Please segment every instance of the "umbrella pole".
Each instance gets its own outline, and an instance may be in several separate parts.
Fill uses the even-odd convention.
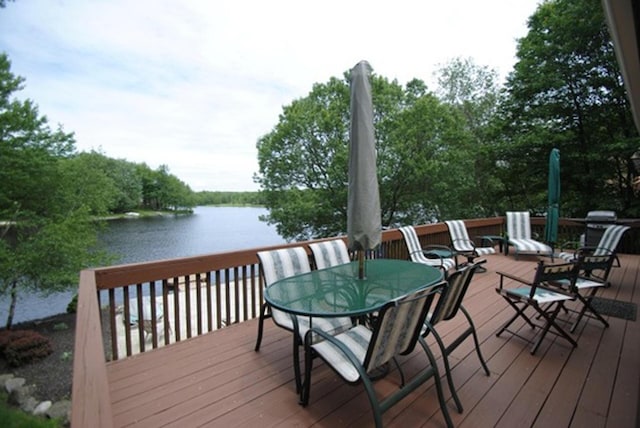
[[[359,271],[358,278],[360,279],[364,279],[365,275],[364,271],[364,267],[365,257],[364,250],[359,250],[358,253]]]

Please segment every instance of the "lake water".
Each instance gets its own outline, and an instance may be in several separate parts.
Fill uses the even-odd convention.
[[[100,235],[99,240],[102,246],[117,257],[115,264],[131,263],[175,258],[280,244],[286,242],[277,233],[274,227],[258,220],[259,216],[267,213],[267,209],[252,207],[196,207],[193,215],[122,219],[109,221],[107,227]],[[43,297],[35,295],[19,295],[15,316],[14,323],[43,318],[65,312],[75,290]],[[4,326],[8,315],[9,299],[4,295],[0,300],[0,326]]]

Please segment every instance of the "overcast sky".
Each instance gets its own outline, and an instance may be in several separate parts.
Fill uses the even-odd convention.
[[[162,164],[194,190],[257,191],[252,175],[258,171],[256,141],[273,129],[284,106],[310,93],[313,83],[326,83],[332,76],[340,77],[360,60],[366,59],[377,74],[404,84],[412,78],[423,79],[433,90],[433,72],[455,57],[470,57],[479,65],[493,67],[503,78],[515,64],[516,39],[527,35],[526,20],[536,10],[539,0],[374,1],[330,0],[319,1],[239,0],[224,1],[128,0],[16,0],[0,10],[0,49],[9,55],[13,73],[26,78],[26,88],[16,96],[34,100],[53,125],[62,124],[66,132],[75,132],[77,148],[82,151],[97,150],[110,157],[146,164],[154,169]]]

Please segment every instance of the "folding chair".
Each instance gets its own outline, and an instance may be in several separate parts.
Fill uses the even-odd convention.
[[[521,212],[506,212],[507,222],[507,240],[506,245],[512,245],[515,250],[515,259],[520,254],[531,254],[544,255],[553,257],[553,251],[551,247],[532,238],[530,222],[530,214],[526,211]]]
[[[387,303],[381,309],[372,330],[363,325],[358,325],[338,335],[332,335],[315,327],[309,330],[305,337],[305,373],[300,402],[305,407],[309,402],[313,361],[314,357],[318,356],[349,384],[363,384],[372,408],[376,427],[382,427],[382,414],[419,387],[430,378],[434,379],[440,407],[448,427],[453,427],[445,402],[436,361],[420,334],[423,324],[436,294],[446,283],[441,283]],[[380,401],[373,386],[372,374],[392,361],[395,362],[400,374],[400,388]],[[404,376],[396,357],[410,354],[414,349],[417,342],[420,342],[429,360],[430,366],[418,372],[408,383],[404,383]]]
[[[425,337],[430,333],[432,333],[442,353],[448,384],[459,412],[461,413],[463,409],[454,386],[448,356],[469,336],[473,337],[476,352],[485,373],[489,376],[490,372],[482,355],[474,323],[470,315],[462,304],[465,295],[475,272],[483,261],[473,264],[469,264],[460,268],[448,277],[446,287],[442,289],[436,309],[427,317],[421,335]],[[468,327],[453,340],[447,347],[435,328],[442,321],[452,320],[457,314],[459,309],[468,321]]]
[[[466,257],[467,259],[467,263],[472,263],[476,258],[481,256],[496,253],[495,248],[491,247],[477,247],[474,241],[470,239],[465,225],[462,220],[451,220],[445,222],[449,232],[452,244],[452,246],[456,253]],[[478,269],[479,272],[484,271],[483,267],[479,266]],[[456,263],[458,265],[457,260]]]
[[[545,265],[541,260],[538,264],[533,281],[529,281],[507,273],[497,272],[500,277],[499,287],[495,289],[517,313],[495,333],[498,337],[505,331],[530,342],[526,337],[522,336],[515,331],[508,329],[516,319],[521,318],[533,329],[539,328],[541,331],[531,350],[531,354],[535,353],[547,333],[553,328],[552,332],[564,338],[575,347],[577,344],[573,338],[560,327],[556,321],[557,316],[567,300],[576,300],[574,295],[558,287],[560,282],[568,284],[568,288],[574,287],[578,273],[578,265],[574,263],[553,264]],[[529,307],[533,308],[539,317],[546,321],[543,325],[535,324],[525,312]],[[513,288],[505,288],[505,278],[518,284]]]
[[[457,266],[454,258],[455,254],[453,250],[448,247],[440,245],[432,245],[422,248],[416,232],[413,226],[406,226],[399,228],[399,229],[402,234],[409,253],[411,261],[437,267],[443,270],[446,278],[449,270]],[[451,256],[447,257],[443,257],[438,254],[443,253]],[[426,257],[425,253],[433,254],[433,257]]]
[[[303,343],[304,336],[311,324],[321,329],[332,332],[346,330],[353,325],[352,319],[347,317],[325,318],[313,318],[293,315],[270,307],[266,302],[263,302],[258,324],[258,334],[254,351],[259,351],[261,344],[265,318],[272,318],[276,325],[293,333],[293,362],[296,385],[296,392],[300,392],[301,376],[299,361],[299,348]],[[304,247],[290,247],[283,249],[258,252],[257,255],[260,261],[260,266],[264,279],[266,288],[278,280],[310,271],[309,257]]]
[[[608,322],[598,313],[591,303],[597,292],[600,288],[609,286],[607,279],[615,258],[615,255],[581,255],[575,263],[577,264],[578,276],[573,286],[567,281],[560,282],[561,286],[569,292],[572,293],[581,304],[581,308],[575,321],[571,329],[571,333],[575,331],[579,323],[585,314],[602,322],[605,328],[609,326]]]

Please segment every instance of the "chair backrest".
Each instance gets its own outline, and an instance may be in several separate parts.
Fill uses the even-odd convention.
[[[394,301],[388,303],[383,306],[376,321],[363,365],[367,374],[375,369],[382,366],[398,355],[405,355],[412,352],[420,335],[423,324],[436,294],[447,284],[443,282],[434,286],[425,288]]]
[[[444,221],[448,229],[452,243],[453,248],[458,251],[473,251],[474,249],[473,241],[470,240],[467,231],[466,226],[462,220],[452,220],[448,221]]]
[[[429,322],[433,327],[440,321],[452,319],[457,313],[463,300],[467,290],[475,272],[479,265],[477,264],[469,264],[457,270],[447,278],[447,285],[443,290],[435,310],[432,312]]]
[[[257,253],[265,281],[265,286],[268,286],[274,282],[284,278],[303,273],[310,272],[310,266],[308,254],[303,247],[299,246],[275,250],[263,251]]]
[[[529,215],[529,211],[507,211],[507,233],[511,239],[531,239],[531,220]]]
[[[544,261],[539,261],[535,277],[531,288],[530,297],[533,298],[537,288],[541,286],[544,287],[555,283],[573,288],[577,279],[579,271],[579,264],[570,262],[557,264],[544,264]]]
[[[348,263],[351,261],[349,255],[347,247],[345,243],[342,239],[333,239],[335,240],[325,241],[309,244],[309,246],[313,254],[317,269],[321,269],[342,264]]]
[[[612,225],[607,227],[600,240],[593,254],[596,255],[607,255],[616,253],[616,249],[622,236],[630,227],[622,225]]]
[[[423,254],[421,245],[416,232],[413,226],[405,226],[399,228],[404,238],[411,260],[415,262],[420,260]]]
[[[592,254],[590,255],[580,255],[577,262],[578,266],[579,275],[590,277],[594,277],[606,283],[610,271],[616,256],[612,254],[602,255],[596,255]],[[595,270],[598,274],[593,274]]]
[[[530,215],[528,211],[523,211],[519,212],[506,212],[507,222],[507,234],[510,239],[531,239]]]

